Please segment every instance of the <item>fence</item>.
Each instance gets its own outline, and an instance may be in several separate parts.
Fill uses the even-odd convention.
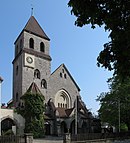
[[[70,142],[73,141],[71,142],[76,141],[80,141],[91,140],[106,139],[130,139],[130,132],[121,132],[119,133],[93,133],[79,134],[75,135],[71,134],[73,135],[67,134],[65,135],[64,139],[64,143]]]
[[[0,143],[33,143],[33,138],[32,134],[26,134],[23,136],[0,136]]]
[[[21,136],[0,136],[0,143],[25,143],[25,138]]]
[[[121,139],[125,138],[123,139],[130,138],[130,132],[121,132],[119,133],[93,133],[83,134],[71,135],[71,141],[75,141],[78,140],[76,141],[89,140],[104,139],[115,138],[116,139],[120,138]]]

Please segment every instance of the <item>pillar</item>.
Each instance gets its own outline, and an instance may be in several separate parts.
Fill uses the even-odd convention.
[[[25,143],[33,143],[33,134],[29,133],[26,133],[25,136]]]
[[[0,76],[0,137],[1,135],[1,117],[2,119],[1,114],[1,98],[2,94],[1,91],[1,87],[3,80]]]

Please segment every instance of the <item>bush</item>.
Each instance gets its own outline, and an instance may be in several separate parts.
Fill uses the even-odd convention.
[[[126,124],[124,123],[122,123],[120,127],[121,131],[128,131],[128,128]]]
[[[36,138],[44,137],[44,114],[43,116],[44,110],[44,96],[40,94],[36,93],[26,92],[22,98],[21,98],[24,102],[24,108],[18,108],[17,111],[19,113],[25,118],[25,133],[32,133],[35,139]]]
[[[1,134],[4,135],[6,136],[7,135],[14,135],[13,131],[10,129],[6,131]]]

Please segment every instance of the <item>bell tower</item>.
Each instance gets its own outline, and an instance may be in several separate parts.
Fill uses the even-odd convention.
[[[19,103],[20,99],[20,98],[27,90],[33,81],[34,82],[35,82],[42,93],[46,100],[46,98],[48,87],[49,78],[51,73],[51,66],[50,47],[50,40],[41,27],[37,21],[34,16],[31,16],[24,28],[16,40],[14,44],[15,46],[15,54],[13,62],[13,98],[14,106],[17,107]]]

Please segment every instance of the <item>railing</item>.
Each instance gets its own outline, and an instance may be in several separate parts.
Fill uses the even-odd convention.
[[[21,136],[0,136],[0,143],[25,143],[25,138]]]
[[[71,135],[70,137],[71,141],[79,141],[90,140],[105,139],[111,139],[109,138],[118,139],[129,139],[130,137],[130,132],[121,132],[119,133],[89,133],[83,134]]]

